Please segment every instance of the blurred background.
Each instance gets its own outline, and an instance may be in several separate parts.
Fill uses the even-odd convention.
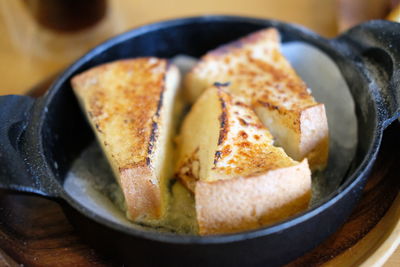
[[[399,19],[397,5],[400,0],[235,0],[210,0],[194,1],[180,0],[162,1],[134,0],[130,1],[119,0],[0,0],[0,74],[0,94],[22,93],[41,81],[52,75],[56,74],[95,45],[114,35],[146,23],[172,18],[196,15],[213,14],[232,14],[265,18],[272,18],[303,25],[326,37],[334,37],[340,32],[354,25],[366,20],[376,18],[388,18],[390,13],[391,19]]]

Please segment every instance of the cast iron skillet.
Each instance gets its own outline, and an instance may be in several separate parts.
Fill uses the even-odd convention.
[[[400,115],[399,107],[400,95],[399,85],[400,75],[400,24],[384,21],[371,21],[360,25],[332,40],[325,39],[306,29],[279,21],[227,16],[207,16],[166,21],[138,28],[118,36],[100,45],[81,58],[60,75],[46,95],[36,100],[26,96],[0,96],[0,188],[28,192],[54,198],[62,203],[67,217],[88,242],[119,261],[138,266],[147,265],[202,266],[206,264],[218,266],[280,265],[289,262],[319,244],[344,223],[359,198],[377,154],[384,129]],[[73,161],[93,138],[70,87],[70,77],[98,64],[122,58],[144,56],[171,57],[177,54],[186,54],[198,57],[211,49],[249,33],[270,26],[278,28],[282,36],[282,42],[302,41],[317,47],[328,55],[337,64],[349,86],[355,102],[359,133],[357,151],[351,168],[340,187],[318,206],[284,222],[262,229],[236,234],[205,237],[188,236],[141,231],[113,223],[88,210],[63,190],[63,180]]]

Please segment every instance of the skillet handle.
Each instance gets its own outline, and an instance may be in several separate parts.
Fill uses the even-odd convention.
[[[349,30],[337,38],[340,42],[344,41],[351,48],[348,56],[356,62],[361,64],[364,72],[368,72],[368,76],[374,78],[370,82],[370,88],[375,87],[376,91],[379,95],[380,101],[380,121],[384,129],[400,116],[400,23],[392,22],[384,20],[373,20],[359,25]]]
[[[30,173],[29,169],[36,166],[29,167],[28,159],[23,150],[24,134],[30,120],[31,111],[35,101],[34,99],[28,96],[9,95],[5,96],[0,96],[0,189],[14,190],[24,192],[34,193],[46,196],[54,195],[42,183],[40,178]]]

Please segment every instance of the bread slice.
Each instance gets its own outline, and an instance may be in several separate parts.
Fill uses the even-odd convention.
[[[161,218],[165,215],[168,201],[167,184],[173,170],[170,150],[173,127],[172,118],[174,101],[180,81],[178,69],[163,59],[151,57],[121,60],[95,67],[72,78],[73,89],[112,167],[116,177],[122,189],[125,200],[127,217],[132,220],[142,222],[150,222]]]
[[[254,229],[283,219],[307,208],[311,195],[311,175],[306,158],[300,163],[289,158],[282,149],[274,146],[272,136],[257,117],[253,110],[238,98],[230,95],[219,85],[206,90],[194,105],[184,120],[178,141],[179,154],[176,171],[178,177],[195,195],[195,205],[200,234],[205,235],[237,232],[243,230]]]
[[[285,58],[280,51],[279,33],[273,27],[256,32],[236,41],[218,48],[206,54],[184,79],[184,83],[186,98],[193,103],[204,90],[216,82],[223,83],[230,82],[230,92],[243,96],[245,102],[253,107],[258,115],[276,139],[278,145],[282,146],[289,155],[296,160],[307,158],[312,170],[323,169],[326,165],[328,154],[328,128],[324,105],[315,101],[307,87]]]

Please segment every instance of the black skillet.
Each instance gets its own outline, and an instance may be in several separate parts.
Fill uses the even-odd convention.
[[[386,21],[371,21],[360,25],[334,39],[328,40],[304,28],[278,21],[238,17],[218,16],[207,16],[168,21],[141,27],[118,36],[100,45],[81,58],[60,75],[46,95],[36,100],[26,96],[0,96],[0,188],[34,193],[56,199],[61,203],[68,218],[85,239],[92,245],[126,265],[143,266],[163,265],[184,266],[192,265],[239,266],[261,265],[274,266],[289,262],[319,244],[345,222],[359,198],[377,154],[381,141],[383,130],[400,115],[400,24]],[[70,77],[98,64],[122,58],[144,56],[171,57],[177,54],[186,54],[197,57],[211,49],[249,33],[270,26],[279,28],[283,42],[302,41],[317,47],[328,55],[338,66],[350,89],[355,102],[358,127],[358,143],[356,155],[351,168],[339,188],[320,204],[308,211],[281,223],[258,230],[235,234],[205,237],[187,236],[138,230],[114,223],[87,209],[63,190],[63,181],[73,161],[93,138],[70,87]]]

